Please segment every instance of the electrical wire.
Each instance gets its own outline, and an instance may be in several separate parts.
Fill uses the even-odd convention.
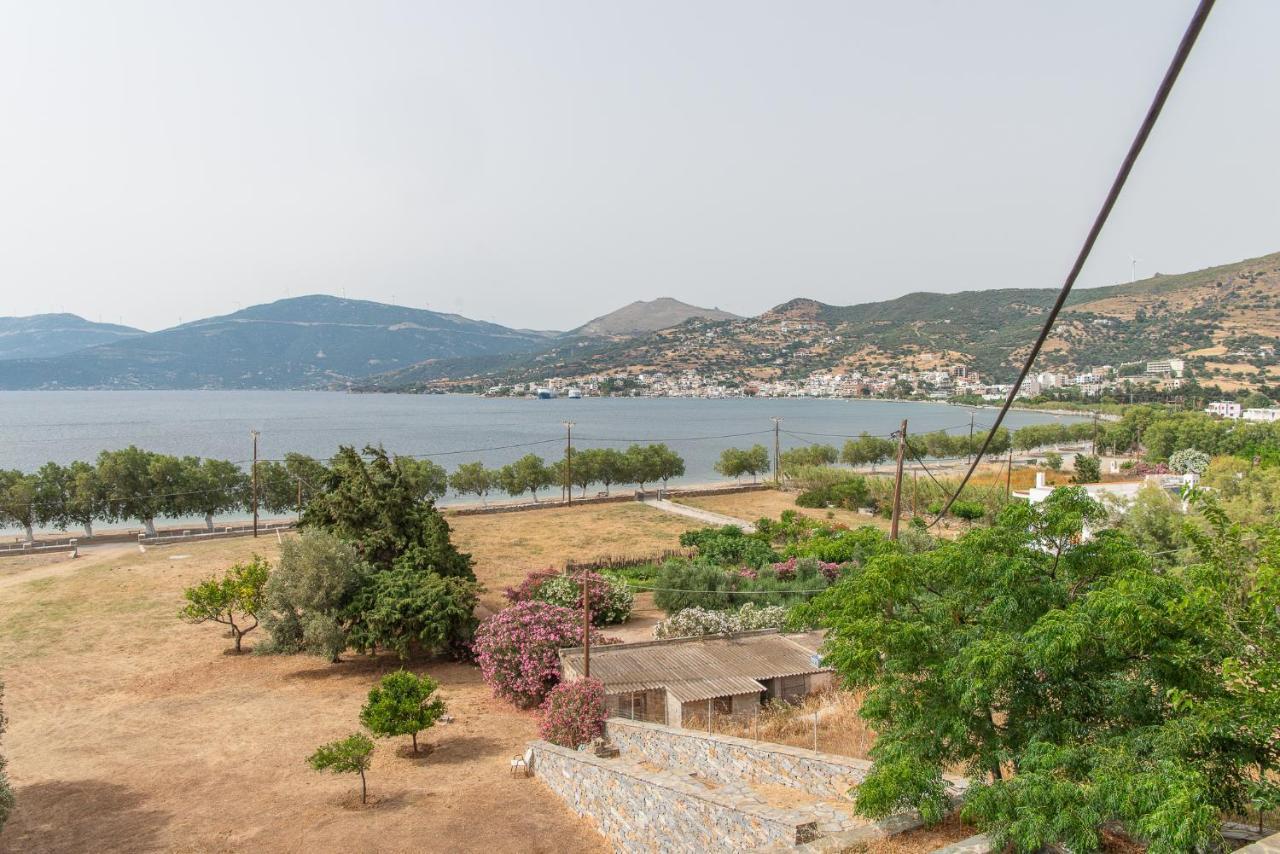
[[[1158,119],[1216,1],[1200,0],[1141,124],[1075,259],[1039,334],[1032,347],[994,422],[957,490],[957,496],[976,470],[1038,356],[1117,201],[1124,186]],[[929,527],[937,524],[946,516],[955,500],[953,495]]]

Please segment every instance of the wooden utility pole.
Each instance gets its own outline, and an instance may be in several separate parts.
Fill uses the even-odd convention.
[[[971,412],[969,430],[969,436],[967,448],[967,463],[971,464],[973,451],[974,417],[974,413]]]
[[[774,478],[775,486],[780,485],[780,424],[782,420],[779,416],[772,418],[774,426]]]
[[[588,580],[588,568],[584,565],[582,572],[583,629],[584,665],[584,678],[590,678],[590,632],[591,628],[590,609],[590,598]]]
[[[566,439],[564,485],[567,498],[566,504],[572,504],[572,429],[575,423],[571,421],[563,422],[566,429]]]
[[[1006,499],[1007,501],[1011,500],[1011,480],[1012,462],[1013,450],[1011,442],[1008,452],[1006,479]]]
[[[296,501],[297,511],[297,519],[300,523],[300,520],[303,509],[302,480],[300,476],[297,479],[297,497]]]
[[[903,419],[898,435],[899,441],[897,452],[895,482],[892,507],[891,528],[891,540],[897,540],[899,529],[899,517],[901,505],[901,500],[903,469],[906,446],[907,426],[907,419]]]
[[[252,467],[251,471],[252,491],[253,537],[258,538],[259,513],[258,488],[258,440],[259,432],[254,429],[251,433],[252,441]]]

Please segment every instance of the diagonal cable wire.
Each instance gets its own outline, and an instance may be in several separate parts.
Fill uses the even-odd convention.
[[[1112,211],[1127,180],[1154,127],[1216,1],[1200,0],[1140,127],[1134,138],[1071,268],[1041,331],[1031,349],[993,424],[955,494],[959,495],[977,468],[1010,408],[1055,323],[1058,316]],[[953,495],[929,527],[938,524],[947,514],[955,500]]]

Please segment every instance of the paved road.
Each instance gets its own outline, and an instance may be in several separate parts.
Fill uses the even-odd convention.
[[[732,525],[740,528],[746,533],[755,533],[755,528],[753,524],[741,519],[669,501],[664,499],[646,498],[643,503],[662,511],[695,519],[716,526]]]

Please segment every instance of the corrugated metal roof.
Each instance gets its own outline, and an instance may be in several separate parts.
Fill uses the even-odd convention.
[[[830,669],[815,663],[814,640],[809,636],[788,637],[773,630],[760,632],[594,647],[591,656],[591,676],[603,682],[607,695],[662,688],[682,702],[759,692],[763,687],[758,680],[823,672]],[[560,650],[562,666],[580,675],[583,668],[581,647]]]

